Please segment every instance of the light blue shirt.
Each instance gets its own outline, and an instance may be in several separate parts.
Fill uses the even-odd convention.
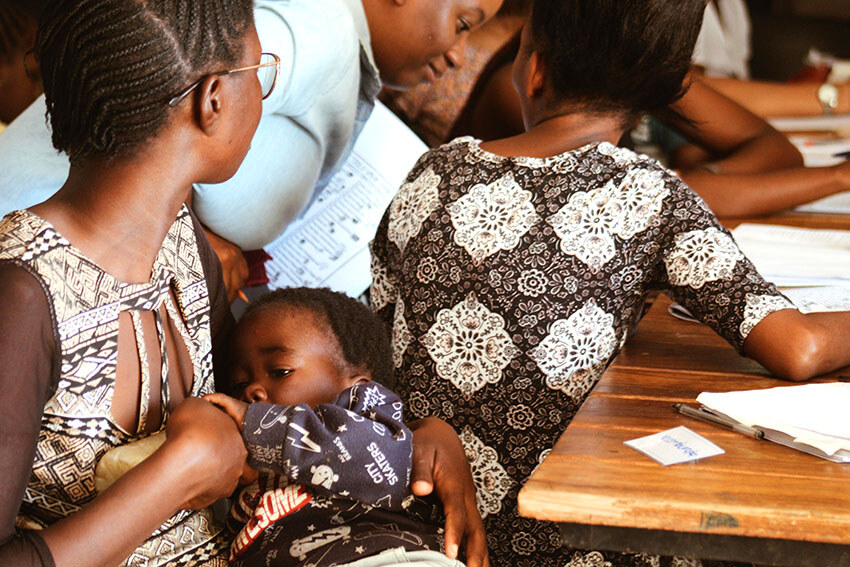
[[[368,27],[361,0],[255,0],[255,21],[263,51],[276,53],[281,59],[280,75],[273,94],[263,103],[263,115],[247,156],[235,176],[222,184],[195,186],[193,204],[198,217],[212,231],[246,249],[262,248],[283,232],[287,225],[311,202],[348,155],[355,140],[372,109],[381,84],[371,51]],[[0,215],[41,202],[53,194],[66,181],[69,167],[67,157],[53,149],[45,116],[45,104],[42,96],[0,134]]]

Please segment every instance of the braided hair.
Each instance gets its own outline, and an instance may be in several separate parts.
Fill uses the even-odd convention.
[[[387,332],[381,320],[365,305],[347,295],[324,288],[297,287],[277,289],[264,295],[250,304],[243,316],[243,320],[258,311],[273,308],[295,307],[309,311],[325,323],[339,345],[345,363],[353,367],[367,369],[373,380],[389,387],[393,385],[393,372],[392,351]]]
[[[238,62],[242,57],[244,35],[253,25],[253,0],[52,0],[43,13],[38,33],[37,44],[54,147],[68,154],[72,164],[79,164],[89,157],[112,159],[138,148],[158,133],[168,119],[171,109],[167,104],[170,99],[202,76]]]

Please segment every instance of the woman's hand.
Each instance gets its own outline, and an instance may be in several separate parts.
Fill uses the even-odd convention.
[[[233,303],[248,277],[249,271],[247,263],[239,247],[227,240],[206,229],[203,229],[214,251],[218,257],[222,267],[222,273],[226,288],[229,302]]]
[[[238,429],[231,418],[212,404],[199,398],[187,398],[172,412],[167,425],[167,440],[163,448],[179,452],[182,468],[186,472],[187,496],[184,507],[196,509],[209,505],[221,498],[230,496],[236,488],[246,460],[247,452]]]
[[[464,449],[455,431],[444,421],[431,417],[412,422],[407,424],[414,433],[411,489],[415,495],[423,496],[435,491],[443,505],[446,516],[445,537],[446,555],[456,559],[461,541],[466,540],[466,566],[471,567],[490,567],[483,522],[478,511],[474,484]]]

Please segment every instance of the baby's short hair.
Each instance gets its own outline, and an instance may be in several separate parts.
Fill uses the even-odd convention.
[[[367,370],[373,380],[390,387],[394,384],[392,351],[388,335],[383,323],[367,306],[344,294],[325,288],[294,287],[279,289],[269,292],[250,304],[242,317],[248,317],[255,312],[271,308],[296,307],[310,311],[325,322],[339,345],[344,361],[353,367]]]

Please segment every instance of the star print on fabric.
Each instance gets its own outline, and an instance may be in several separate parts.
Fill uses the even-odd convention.
[[[365,553],[365,548],[362,546],[358,546],[355,548],[355,552],[359,554],[361,554]]]
[[[347,431],[347,427],[344,423],[337,428],[337,432],[341,433]]]
[[[315,531],[316,527],[315,525],[311,524],[309,525],[308,525],[306,529],[311,532]]]

